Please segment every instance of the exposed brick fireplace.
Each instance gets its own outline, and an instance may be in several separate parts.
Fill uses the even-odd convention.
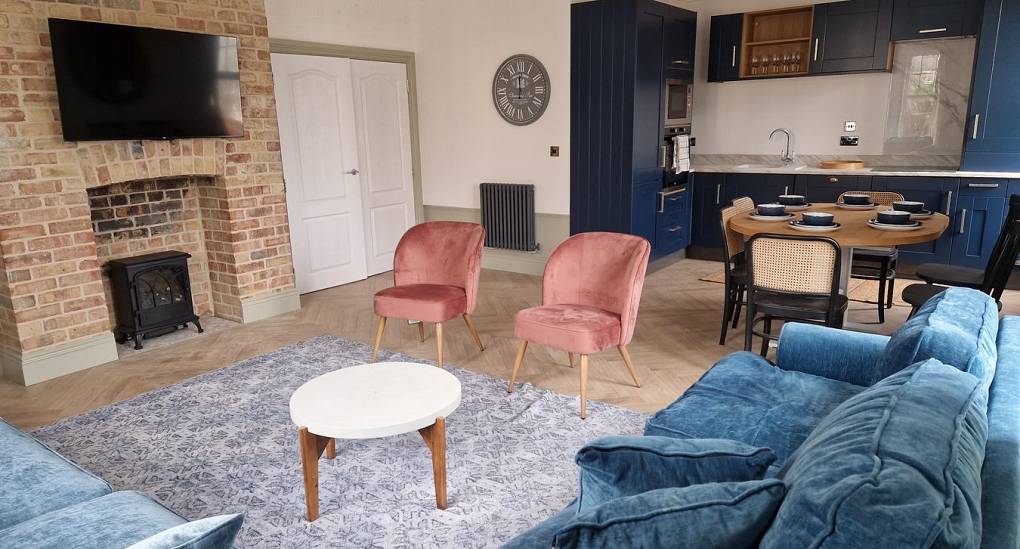
[[[298,307],[293,277],[266,22],[262,0],[125,0],[97,2],[74,0],[2,0],[0,8],[0,94],[0,296],[0,361],[5,377],[27,385],[117,358],[101,267],[107,260],[174,248],[188,253],[197,312],[246,322]],[[185,139],[174,141],[65,142],[62,138],[47,26],[48,16],[238,36],[244,136],[236,139]]]

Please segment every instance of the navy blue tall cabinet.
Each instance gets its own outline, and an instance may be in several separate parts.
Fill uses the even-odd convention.
[[[651,241],[655,256],[687,247],[690,229],[690,197],[673,195],[667,205],[673,213],[668,223],[661,219],[663,178],[659,155],[664,136],[663,95],[665,79],[682,77],[693,70],[696,13],[648,0],[595,0],[571,5],[571,157],[570,224],[571,234],[590,231],[612,231],[639,235]]]

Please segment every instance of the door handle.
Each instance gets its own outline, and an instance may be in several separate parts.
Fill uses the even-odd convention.
[[[958,232],[960,234],[965,234],[965,229],[967,213],[967,209],[962,209],[960,215],[960,222]]]
[[[736,53],[737,47],[735,44],[733,47],[732,45],[731,63],[731,67],[736,67]]]
[[[948,30],[945,26],[940,28],[921,29],[917,32],[920,34],[925,34],[942,32],[946,32]]]
[[[818,56],[819,44],[820,39],[816,37],[815,41],[814,48],[813,60],[816,61],[818,60]]]
[[[980,119],[980,114],[975,114],[974,117],[972,133],[972,140],[978,140],[979,123]]]
[[[994,189],[999,187],[999,184],[995,183],[968,183],[968,188],[990,188]]]
[[[945,215],[949,216],[952,208],[953,191],[947,191],[946,198],[946,204]]]
[[[360,173],[359,170],[355,169],[353,169],[343,173],[350,175],[357,175]]]

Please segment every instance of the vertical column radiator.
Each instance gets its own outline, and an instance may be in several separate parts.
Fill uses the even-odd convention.
[[[480,187],[481,221],[486,231],[485,247],[533,252],[539,249],[535,232],[535,214],[534,185],[524,184],[482,183]]]

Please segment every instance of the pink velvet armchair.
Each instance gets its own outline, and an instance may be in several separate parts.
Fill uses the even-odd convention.
[[[394,259],[394,286],[380,291],[374,295],[374,308],[379,320],[371,361],[375,362],[382,339],[387,318],[418,320],[419,339],[424,342],[424,322],[434,322],[436,327],[438,366],[443,367],[443,323],[458,316],[462,316],[479,349],[485,351],[470,315],[476,307],[482,250],[485,234],[483,227],[476,223],[437,221],[419,224],[411,228],[403,235],[396,248]]]
[[[515,335],[521,340],[507,391],[512,390],[529,342],[537,343],[568,352],[571,368],[575,352],[580,355],[580,417],[586,417],[588,355],[616,346],[637,387],[641,387],[638,377],[626,347],[633,337],[639,304],[651,247],[647,240],[633,235],[603,232],[590,232],[575,235],[560,244],[549,258],[543,276],[543,305],[519,311],[515,318]]]

